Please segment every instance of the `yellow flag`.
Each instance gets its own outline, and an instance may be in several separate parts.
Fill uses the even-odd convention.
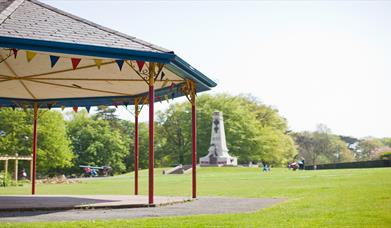
[[[96,65],[98,68],[99,70],[101,67],[102,63],[102,59],[96,59],[94,60]]]
[[[166,102],[169,103],[169,98],[167,94],[165,95],[164,96],[164,100],[168,101]]]
[[[26,51],[26,57],[28,62],[29,62],[35,57],[37,53],[35,52],[30,51]]]
[[[167,79],[163,82],[162,87],[162,88],[166,86],[168,84],[169,80]]]
[[[148,97],[144,97],[143,102],[143,104],[148,104]]]
[[[64,111],[65,107],[66,106],[61,106],[61,110]]]

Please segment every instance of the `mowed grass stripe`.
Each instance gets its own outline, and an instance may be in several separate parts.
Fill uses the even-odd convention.
[[[86,227],[98,226],[109,227],[115,226],[178,227],[201,227],[205,226],[252,227],[391,227],[391,168],[302,171],[295,172],[282,168],[274,169],[269,173],[264,173],[258,168],[226,168],[199,168],[198,173],[198,193],[202,196],[260,197],[287,197],[288,201],[255,213],[230,215],[211,215],[155,218],[126,220],[90,221],[56,223],[0,224],[6,226],[22,226],[29,227],[33,226]],[[132,194],[133,184],[132,173],[112,178],[83,181],[81,184],[56,185],[42,184],[37,186],[38,194]],[[156,195],[189,196],[191,192],[191,174],[181,175],[162,175],[162,169],[156,169]],[[29,194],[30,185],[19,187],[0,188],[0,194]],[[140,173],[140,188],[141,194],[147,194],[147,171],[143,169]]]

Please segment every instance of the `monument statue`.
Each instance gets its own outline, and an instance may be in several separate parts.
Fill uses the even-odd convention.
[[[211,139],[210,146],[208,150],[208,154],[204,157],[200,158],[200,166],[212,166],[214,165],[219,166],[224,165],[228,165],[237,166],[237,157],[231,157],[228,153],[228,149],[226,145],[225,131],[224,126],[223,116],[222,112],[216,111],[213,113],[212,128]]]

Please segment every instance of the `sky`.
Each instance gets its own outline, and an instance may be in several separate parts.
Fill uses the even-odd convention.
[[[56,0],[43,0],[43,2],[94,22],[172,50],[196,68],[219,84],[208,93],[226,92],[232,94],[250,93],[264,103],[278,109],[280,114],[287,119],[289,127],[293,131],[315,130],[317,124],[321,123],[327,125],[333,133],[356,137],[391,137],[391,12],[391,1],[200,1],[162,1]],[[133,117],[125,110],[121,108],[117,112],[121,118],[130,119]],[[142,110],[141,119],[147,120],[147,111]],[[167,107],[163,105],[157,105],[158,111]]]

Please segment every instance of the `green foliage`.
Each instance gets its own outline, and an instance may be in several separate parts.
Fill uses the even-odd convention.
[[[367,160],[376,159],[377,157],[375,153],[375,150],[380,148],[384,146],[384,145],[380,139],[372,138],[365,138],[359,142],[358,147],[356,154],[357,155],[357,159],[361,161]]]
[[[73,155],[68,138],[66,134],[65,123],[61,113],[54,111],[39,111],[38,129],[37,172],[41,174],[50,174],[71,166],[71,162]],[[0,138],[0,154],[5,154],[12,155],[16,154],[23,155],[32,155],[33,123],[33,115],[32,111],[23,111],[18,109],[14,110],[6,108],[0,109],[0,131],[4,132]]]
[[[79,165],[95,165],[99,166],[108,165],[112,167],[114,172],[124,172],[125,170],[124,159],[127,153],[127,148],[121,138],[119,132],[111,129],[108,122],[103,120],[96,120],[89,118],[86,112],[80,112],[73,115],[72,120],[68,122],[67,129],[71,139],[73,150],[76,156],[74,163],[76,169]]]
[[[239,158],[239,163],[247,163],[251,161],[264,161],[276,165],[280,165],[291,159],[296,152],[294,144],[290,136],[286,134],[287,128],[286,120],[279,115],[277,110],[265,105],[258,101],[253,97],[247,95],[233,96],[226,94],[209,95],[205,94],[198,97],[197,102],[197,135],[198,139],[197,144],[197,149],[199,157],[206,155],[208,151],[211,134],[211,129],[212,113],[217,110],[223,112],[226,135],[227,146],[230,151],[229,153]],[[187,102],[171,105],[167,111],[158,113],[157,124],[157,154],[161,154],[162,165],[169,165],[173,163],[179,163],[183,164],[191,162],[191,105]]]
[[[391,151],[385,151],[387,152],[382,152],[384,153],[380,154],[379,158],[385,160],[391,160]]]
[[[382,138],[381,140],[382,144],[384,144],[386,146],[391,147],[391,138]]]
[[[299,159],[304,158],[307,164],[313,165],[316,164],[334,163],[345,162],[350,162],[355,160],[354,154],[348,147],[350,144],[345,141],[347,137],[342,138],[338,136],[332,134],[330,129],[329,129],[324,125],[317,125],[317,131],[313,132],[303,132],[295,133],[295,140],[299,148]]]
[[[71,162],[74,156],[70,145],[70,141],[67,135],[65,126],[65,122],[63,118],[62,114],[56,111],[47,111],[42,115],[40,116],[38,128],[38,140],[37,163],[37,168],[40,172],[54,174],[72,165]]]

